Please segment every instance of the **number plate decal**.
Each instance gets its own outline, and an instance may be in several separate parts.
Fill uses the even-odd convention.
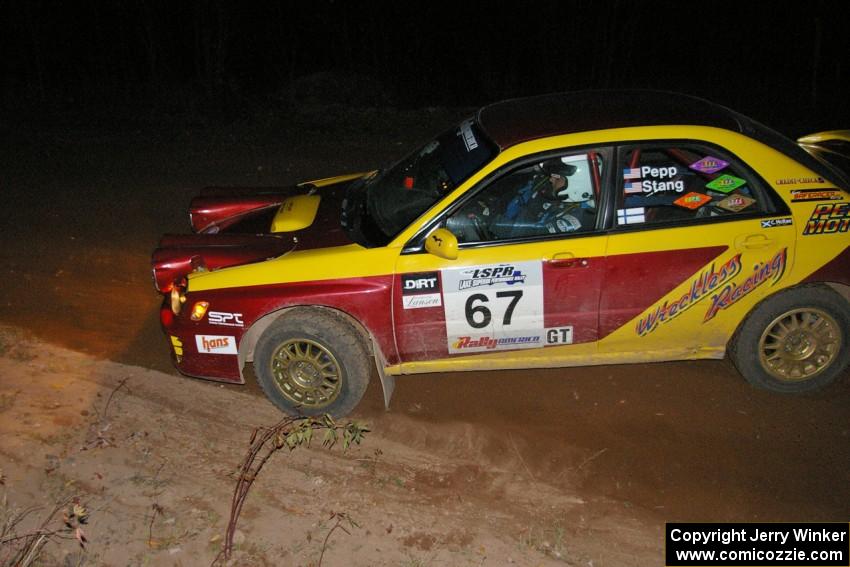
[[[442,280],[448,348],[450,353],[467,353],[542,347],[546,342],[543,324],[543,287],[542,266],[541,262],[519,262],[454,268],[442,270]]]

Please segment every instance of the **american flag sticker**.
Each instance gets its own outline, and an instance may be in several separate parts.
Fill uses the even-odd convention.
[[[625,182],[624,190],[625,194],[639,194],[643,193],[642,181],[635,181],[633,182]]]
[[[645,211],[644,207],[635,207],[637,208],[618,209],[617,213],[618,215],[618,224],[621,225],[645,223]]]
[[[623,174],[623,180],[633,180],[641,178],[641,173],[640,168],[625,168]]]

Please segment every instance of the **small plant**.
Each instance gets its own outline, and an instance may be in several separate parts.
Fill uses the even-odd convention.
[[[77,496],[67,498],[56,505],[36,529],[22,534],[18,532],[21,523],[39,508],[30,508],[20,512],[10,508],[6,494],[4,494],[2,505],[2,515],[0,529],[0,567],[29,567],[38,561],[47,543],[57,543],[63,540],[76,540],[83,551],[88,540],[82,526],[88,523],[89,516],[88,511]],[[61,513],[61,522],[57,520]]]
[[[268,460],[279,450],[286,448],[291,451],[301,446],[309,446],[312,442],[314,431],[320,430],[324,431],[322,445],[330,448],[337,444],[342,436],[343,450],[347,450],[352,444],[360,444],[364,436],[369,430],[366,425],[354,422],[342,425],[335,422],[331,416],[326,414],[320,417],[286,417],[273,427],[258,427],[253,430],[250,440],[250,447],[241,465],[231,504],[231,511],[222,550],[214,560],[212,565],[218,565],[230,559],[233,549],[233,542],[239,517],[251,486]],[[332,532],[338,528],[348,533],[342,522],[347,521],[356,526],[345,513],[333,513],[331,519],[336,519],[336,524],[330,530],[325,540],[325,546]]]

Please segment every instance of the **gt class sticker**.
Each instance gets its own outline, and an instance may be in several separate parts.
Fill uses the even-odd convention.
[[[230,336],[195,335],[197,350],[199,353],[226,354],[237,355],[237,350],[235,337]]]
[[[698,209],[713,199],[705,194],[695,192],[691,192],[673,201],[675,205],[692,210]]]
[[[518,262],[445,269],[441,271],[448,351],[452,353],[483,352],[504,349],[535,348],[544,346],[542,271],[542,262]]]
[[[403,274],[401,278],[402,292],[402,301],[404,309],[412,309],[442,306],[438,272],[427,272],[423,273]]]

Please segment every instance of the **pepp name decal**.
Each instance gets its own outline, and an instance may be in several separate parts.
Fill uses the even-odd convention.
[[[823,234],[842,233],[847,232],[850,227],[850,203],[826,203],[816,205],[810,217],[802,234],[804,235]]]
[[[758,263],[753,267],[753,271],[741,284],[729,283],[711,298],[711,304],[705,315],[703,323],[715,317],[719,310],[726,309],[734,304],[767,281],[772,280],[772,285],[776,284],[783,275],[786,267],[787,248],[784,248],[769,261],[764,263]]]
[[[713,264],[692,281],[689,290],[676,300],[667,301],[651,310],[646,315],[639,319],[636,325],[636,333],[640,336],[644,336],[655,330],[660,324],[668,322],[687,310],[734,277],[741,271],[741,255],[737,254],[718,268]]]

